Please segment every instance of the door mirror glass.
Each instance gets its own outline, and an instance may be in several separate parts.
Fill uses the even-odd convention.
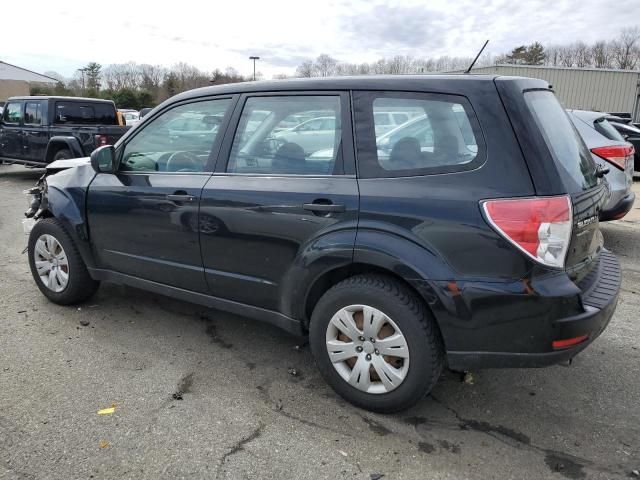
[[[114,166],[115,152],[114,147],[110,145],[106,145],[98,148],[92,152],[91,157],[91,164],[96,173],[112,173],[114,170]]]

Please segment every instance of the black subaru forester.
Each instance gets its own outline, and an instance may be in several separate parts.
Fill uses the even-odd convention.
[[[384,76],[259,82],[203,88],[178,95],[158,106],[116,144],[98,149],[89,160],[67,161],[78,165],[42,178],[26,216],[37,220],[30,232],[28,251],[33,278],[44,295],[58,304],[80,303],[95,292],[101,280],[123,284],[269,322],[292,333],[308,335],[317,364],[326,381],[343,397],[363,408],[386,413],[407,408],[422,398],[435,384],[445,364],[454,369],[545,366],[572,358],[603,332],[616,307],[621,272],[616,258],[604,248],[597,217],[609,194],[599,169],[546,82],[526,78],[462,75],[454,76]]]

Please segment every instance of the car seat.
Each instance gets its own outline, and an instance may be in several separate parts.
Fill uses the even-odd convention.
[[[389,157],[389,163],[392,169],[412,169],[421,168],[425,167],[422,155],[420,143],[415,137],[403,137],[394,144]]]
[[[304,149],[298,144],[291,142],[287,142],[278,148],[274,156],[272,164],[272,173],[289,174],[304,173],[306,170],[306,161]]]

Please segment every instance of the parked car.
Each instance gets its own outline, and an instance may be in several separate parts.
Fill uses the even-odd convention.
[[[609,123],[620,133],[624,140],[632,144],[635,150],[634,155],[634,170],[640,172],[640,129],[631,123],[625,123],[616,121],[610,118],[608,118]]]
[[[634,147],[626,141],[608,121],[603,113],[579,110],[568,110],[569,116],[597,162],[605,162],[609,171],[604,175],[610,188],[611,195],[609,200],[600,213],[600,220],[603,221],[619,219],[625,216],[633,206],[635,195],[632,190],[634,161]]]
[[[405,111],[382,111],[380,108],[380,111],[376,112],[375,122],[376,126],[376,135],[381,135],[407,122],[413,118],[424,114],[414,109],[408,109]]]
[[[293,127],[278,131],[276,127],[273,129],[277,131],[273,134],[274,138],[282,140],[286,142],[294,143],[302,147],[305,153],[309,155],[317,151],[328,144],[331,145],[335,139],[336,125],[337,120],[335,116],[324,116],[306,120]]]
[[[456,371],[495,367],[540,367],[571,359],[601,335],[616,308],[621,270],[615,256],[604,248],[598,220],[608,194],[603,175],[545,81],[515,77],[435,75],[337,78],[223,85],[185,92],[164,102],[141,125],[128,131],[114,146],[104,146],[70,168],[46,177],[34,189],[27,217],[38,220],[29,230],[28,257],[35,284],[48,299],[63,306],[88,299],[105,280],[256,318],[298,335],[307,335],[320,372],[339,394],[359,407],[386,413],[410,407],[433,388],[445,363]],[[378,154],[375,112],[409,106],[421,112],[432,134],[432,145],[425,149],[410,132],[390,143],[388,156]],[[312,154],[296,143],[274,137],[274,131],[288,118],[320,111],[333,119],[333,136],[324,135]],[[222,119],[221,126],[201,135],[167,136],[169,122],[203,113]],[[310,160],[319,150],[330,153]]]
[[[127,126],[132,126],[138,123],[139,121],[139,114],[137,111],[133,110],[121,110],[122,114]]]
[[[139,112],[139,118],[141,119],[149,113],[153,108],[149,107],[144,107],[146,108],[142,108]]]
[[[112,101],[71,97],[55,97],[31,96],[8,98],[0,123],[0,163],[15,163],[36,166],[43,166],[55,160],[88,156],[96,147],[114,143],[123,135],[126,129],[118,124],[115,105]]]

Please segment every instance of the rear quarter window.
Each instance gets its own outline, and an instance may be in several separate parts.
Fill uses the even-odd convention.
[[[478,122],[469,102],[465,97],[456,95],[403,92],[354,92],[356,119],[356,140],[359,163],[359,174],[363,178],[415,176],[463,171],[476,168],[484,162],[486,150]],[[382,129],[383,112],[391,112],[407,120],[389,129]]]
[[[105,103],[61,102],[56,102],[55,107],[55,114],[54,123],[59,124],[103,125],[118,125],[115,107],[111,104]]]
[[[597,185],[596,166],[584,142],[570,120],[567,114],[551,91],[545,90],[528,91],[524,93],[525,100],[542,134],[560,175],[567,186],[573,191],[585,190]]]

